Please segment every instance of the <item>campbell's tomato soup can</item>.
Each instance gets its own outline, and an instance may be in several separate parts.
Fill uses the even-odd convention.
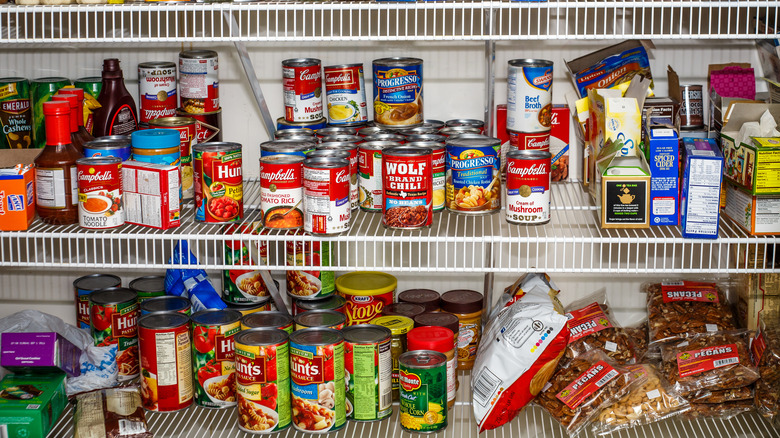
[[[358,181],[359,156],[358,158],[359,148],[358,143],[346,142],[324,142],[317,146],[317,150],[340,151],[348,152],[349,155],[348,160],[349,164],[350,208],[352,210],[358,209],[359,192]],[[359,138],[362,144],[362,138],[357,136],[349,136]]]
[[[292,405],[292,423],[297,430],[308,433],[329,433],[342,429],[346,423],[346,407],[345,360],[345,343],[343,333],[329,328],[312,328],[296,331],[290,337],[290,362]]]
[[[362,63],[325,66],[324,71],[328,120],[330,125],[352,125],[364,123],[368,120],[364,78],[364,69]]]
[[[193,403],[192,366],[190,350],[191,344],[189,329],[190,317],[180,313],[156,313],[141,317],[138,321],[138,340],[141,375],[140,384],[140,393],[143,406],[150,411],[163,412],[172,412],[188,407]]]
[[[330,242],[319,240],[287,240],[286,245],[286,266],[298,266],[307,270],[286,270],[287,292],[290,297],[297,300],[320,300],[335,294],[335,272],[327,269],[331,264],[331,249]],[[300,230],[293,235],[303,235],[308,234]]]
[[[172,62],[143,62],[138,65],[139,91],[139,122],[144,123],[160,118],[175,116],[178,102],[177,95],[176,64]]]
[[[107,274],[92,274],[77,278],[73,283],[76,301],[77,319],[77,327],[84,329],[90,329],[89,295],[96,290],[121,286],[121,280],[118,276]]]
[[[182,195],[183,199],[192,199],[194,195],[193,184],[192,151],[192,145],[195,144],[200,123],[193,117],[170,116],[157,119],[149,122],[149,128],[171,129],[175,130],[179,133],[180,141],[180,160]]]
[[[549,151],[550,143],[550,131],[540,132],[531,132],[529,133],[512,131],[508,131],[510,140],[510,145],[513,149],[522,150],[534,150]]]
[[[350,165],[348,161],[340,158],[320,157],[316,158],[306,158],[303,163],[304,197],[304,230],[313,234],[326,235],[341,233],[349,230],[351,213],[350,200]]]
[[[190,317],[193,343],[192,344],[193,380],[195,388],[195,402],[200,406],[215,408],[224,408],[236,405],[235,382],[235,350],[233,336],[241,330],[240,321],[243,314],[234,310],[212,310],[199,311]]]
[[[284,119],[290,122],[309,122],[323,119],[322,83],[321,60],[312,58],[297,58],[282,61],[285,114]]]
[[[510,151],[507,155],[507,170],[506,174],[507,194],[507,203],[506,218],[509,223],[518,224],[544,224],[550,222],[550,177],[551,155],[549,151]]]
[[[374,88],[374,122],[381,127],[410,127],[420,125],[423,121],[423,60],[417,58],[392,57],[373,60]]]
[[[387,148],[401,145],[395,142],[381,141],[369,141],[359,145],[358,156],[358,203],[361,210],[371,212],[382,212],[382,206],[383,182],[382,177],[382,151]]]
[[[275,155],[260,157],[260,204],[265,228],[282,229],[297,229],[303,226],[303,165],[304,157],[296,155]]]
[[[219,94],[218,57],[217,52],[210,50],[191,50],[179,52],[179,84],[180,106],[186,113],[208,113],[220,110]]]
[[[508,61],[507,129],[511,131],[524,132],[538,132],[549,131],[551,127],[553,67],[553,61],[535,59],[517,59]]]
[[[290,427],[292,416],[290,391],[289,350],[288,333],[275,328],[252,328],[239,333],[234,336],[236,356],[236,390],[238,398],[238,425],[241,430],[249,433],[266,434],[278,432]]]
[[[91,332],[95,345],[100,347],[113,345],[117,346],[116,360],[118,369],[117,381],[125,381],[133,379],[139,375],[137,326],[138,312],[137,294],[130,289],[119,287],[113,287],[95,291],[89,295]]]
[[[218,142],[196,144],[193,148],[193,157],[195,210],[195,219],[200,222],[215,223],[237,222],[241,220],[243,216],[242,147],[239,143]]]
[[[390,147],[383,150],[382,164],[383,192],[383,215],[382,222],[385,227],[395,229],[414,229],[428,227],[432,224],[432,198],[433,194],[432,177],[432,150],[428,148],[423,148],[404,146]]]
[[[344,312],[347,318],[346,325],[367,324],[375,318],[380,316],[384,307],[393,303],[397,286],[397,279],[388,273],[359,271],[345,274],[336,279],[336,288],[339,294],[345,298],[346,302]]]
[[[497,213],[501,208],[501,200],[500,161],[498,155],[501,141],[496,138],[475,135],[469,136],[449,137],[446,144],[447,153],[446,158],[449,165],[446,175],[445,186],[446,206],[449,211],[467,214],[486,214]]]
[[[81,158],[76,161],[77,168],[79,225],[83,228],[92,229],[100,229],[113,228],[123,225],[125,221],[125,214],[122,201],[122,159],[117,157],[93,157],[91,158]]]

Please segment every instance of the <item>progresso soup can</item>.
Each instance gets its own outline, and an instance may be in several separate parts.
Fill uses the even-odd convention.
[[[399,358],[400,414],[401,427],[408,432],[417,433],[434,433],[445,429],[448,423],[447,416],[447,387],[446,356],[441,353],[428,350],[419,350],[403,353]]]
[[[130,381],[139,375],[137,326],[138,312],[137,294],[129,289],[118,287],[112,287],[93,292],[89,295],[90,309],[91,333],[96,346],[117,345],[116,361],[118,369],[117,374],[117,381]]]
[[[234,335],[240,331],[241,313],[235,310],[204,310],[191,315],[192,337],[193,341],[192,350],[192,360],[195,388],[195,401],[200,406],[212,408],[224,408],[236,405],[235,382],[235,360]]]
[[[190,350],[191,344],[189,329],[189,316],[178,313],[157,313],[141,317],[138,321],[138,339],[141,375],[140,384],[140,393],[143,406],[150,411],[163,412],[176,411],[190,406],[193,401],[192,370]]]
[[[324,71],[328,119],[330,125],[354,125],[364,123],[368,120],[363,67],[362,63],[355,64],[333,65],[324,67]]]
[[[423,60],[416,58],[392,57],[373,60],[374,86],[374,122],[381,127],[409,127],[418,125],[423,122]]]
[[[347,327],[342,330],[345,340],[345,381],[347,386],[346,393],[346,416],[354,421],[378,421],[390,417],[392,413],[392,387],[391,378],[392,372],[391,331],[384,327],[371,324],[361,324]]]
[[[285,113],[285,120],[292,122],[308,122],[317,121],[323,118],[322,83],[321,60],[313,58],[297,58],[282,61],[283,81]]]
[[[506,177],[507,191],[507,204],[506,219],[509,223],[535,225],[548,223],[551,217],[550,208],[550,179],[551,153],[547,151],[510,151],[507,155],[507,173]]]
[[[221,142],[211,142],[194,145],[193,150],[194,188],[195,202],[195,219],[200,222],[215,223],[238,222],[243,218],[242,145],[237,143]]]
[[[447,209],[453,212],[469,214],[480,214],[497,213],[501,208],[501,198],[500,163],[497,150],[502,142],[496,138],[479,136],[448,138],[446,146],[447,152],[446,158],[449,165],[446,175],[445,186],[445,200]]]
[[[432,149],[400,146],[383,149],[383,164],[382,169],[383,175],[383,215],[382,222],[385,227],[395,229],[414,229],[430,227],[432,223],[432,198],[433,194],[432,177]]]
[[[77,278],[73,283],[75,293],[77,316],[76,318],[78,327],[84,329],[90,329],[90,312],[89,295],[93,292],[101,289],[117,287],[121,286],[121,280],[118,276],[107,274],[92,274]]]

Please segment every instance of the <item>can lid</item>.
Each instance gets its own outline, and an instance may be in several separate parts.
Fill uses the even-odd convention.
[[[241,150],[243,146],[239,143],[233,142],[207,142],[197,144],[192,147],[193,151],[210,152],[228,151],[237,150],[235,149]],[[177,138],[179,138],[178,135],[177,133]]]
[[[398,301],[402,302],[418,304],[424,306],[425,310],[429,312],[436,310],[440,308],[440,296],[437,291],[430,289],[411,289],[401,292],[398,296]]]
[[[392,336],[391,330],[385,327],[374,324],[360,324],[347,327],[341,330],[346,341],[352,343],[377,343],[386,340]]]
[[[304,345],[318,346],[329,345],[339,343],[344,341],[344,336],[340,331],[329,328],[318,327],[316,328],[309,328],[295,331],[290,337],[290,341],[297,344]]]
[[[414,319],[414,327],[427,326],[431,326],[446,327],[455,333],[459,332],[459,321],[458,317],[450,313],[440,312],[429,312],[416,316]]]
[[[305,310],[318,310],[316,309],[333,310],[343,307],[346,303],[346,299],[339,295],[330,295],[332,296],[316,300],[296,300],[295,305],[299,308]]]
[[[443,353],[453,350],[455,347],[453,331],[446,327],[428,326],[423,326],[412,329],[407,335],[407,347],[408,351],[419,350],[431,350]]]
[[[318,309],[320,310],[312,310],[301,313],[295,316],[294,320],[296,325],[307,327],[328,327],[337,326],[346,323],[346,315],[332,310]]]
[[[441,306],[442,310],[452,313],[459,314],[466,314],[481,311],[483,308],[483,297],[481,293],[471,290],[454,290],[443,293],[441,297]]]
[[[460,147],[493,147],[501,145],[501,140],[497,138],[478,135],[473,136],[460,136],[447,138],[447,146]]]
[[[198,312],[192,315],[191,319],[194,324],[205,325],[221,325],[234,323],[240,321],[242,315],[239,311],[228,309],[206,309]]]
[[[166,295],[167,296],[154,297],[145,300],[139,305],[143,312],[177,312],[191,308],[191,302],[186,298],[178,296]]]
[[[117,287],[111,287],[102,289],[92,292],[89,296],[90,303],[100,305],[111,305],[124,303],[137,300],[137,293],[127,288]]]
[[[433,368],[446,363],[446,356],[442,353],[430,350],[417,350],[415,351],[408,351],[399,356],[399,363],[406,367],[420,369]]]
[[[228,309],[233,309],[239,311],[239,312],[246,311],[256,308],[266,306],[271,299],[269,295],[263,296],[254,296],[255,301],[247,302],[232,302],[225,300],[223,297],[222,300],[226,305]],[[278,289],[278,282],[274,280],[275,285],[276,285]]]
[[[94,157],[85,157],[77,159],[76,162],[78,165],[87,166],[94,166],[114,164],[121,164],[122,162],[121,158],[117,157],[109,156],[96,156]]]
[[[137,292],[165,292],[165,276],[146,276],[144,277],[136,278],[129,283],[129,288]]]
[[[234,344],[253,345],[274,345],[283,343],[287,341],[289,336],[288,333],[277,328],[269,327],[259,327],[241,331],[233,337]]]
[[[278,312],[272,312],[257,312],[246,315],[241,319],[242,324],[251,328],[278,328],[288,326],[293,322],[293,318],[289,315]]]
[[[390,329],[392,335],[401,335],[410,331],[414,326],[414,321],[410,318],[398,315],[393,315],[389,316],[382,316],[375,318],[371,321],[371,324],[379,325]]]
[[[92,291],[106,288],[121,286],[121,280],[118,276],[107,274],[92,274],[77,278],[73,283],[74,288],[79,289]]]
[[[397,286],[397,279],[390,274],[379,272],[359,271],[345,274],[337,278],[335,282],[335,286],[339,292],[347,295],[368,296],[372,296],[379,295],[394,291]]]
[[[394,303],[384,306],[381,312],[382,316],[398,315],[405,316],[412,319],[416,316],[425,312],[426,308],[422,305],[418,304],[403,302],[397,302],[399,303]]]
[[[147,149],[164,149],[180,146],[180,134],[178,131],[170,129],[148,129],[146,130],[134,131],[131,135],[132,148]]]
[[[181,313],[171,312],[167,312],[165,313],[154,313],[145,315],[138,319],[138,323],[139,327],[158,330],[165,329],[170,329],[183,326],[188,324],[190,320],[189,316]]]

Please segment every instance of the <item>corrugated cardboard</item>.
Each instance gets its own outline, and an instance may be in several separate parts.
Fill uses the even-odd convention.
[[[33,168],[21,175],[0,175],[0,231],[18,231],[28,229],[35,217],[35,173]],[[26,165],[31,165],[37,156],[41,153],[41,149],[7,149],[0,151],[0,169],[10,169],[19,164]]]

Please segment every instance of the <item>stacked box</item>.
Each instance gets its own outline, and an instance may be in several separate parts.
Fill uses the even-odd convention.
[[[682,162],[683,166],[683,175],[681,186],[680,211],[681,215],[682,235],[687,238],[705,238],[714,239],[718,238],[720,209],[720,197],[722,178],[723,156],[714,140],[710,139],[695,139],[685,138]]]
[[[67,397],[65,389],[65,373],[33,376],[7,375],[0,383],[0,431],[5,432],[4,437],[44,438],[50,432],[54,424],[67,405]]]

